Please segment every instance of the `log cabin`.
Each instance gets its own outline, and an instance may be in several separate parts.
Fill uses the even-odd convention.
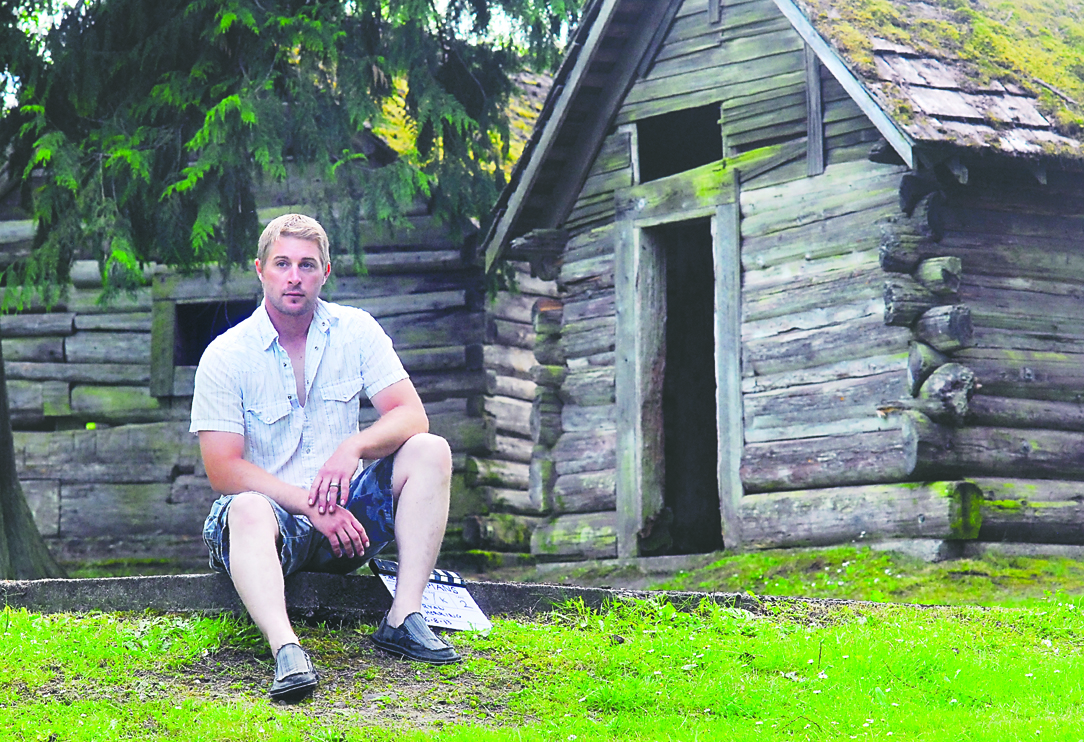
[[[1066,4],[1049,0],[1010,10],[1003,4],[853,0],[594,0],[588,4],[531,139],[503,194],[483,243],[488,267],[505,264],[532,282],[528,290],[506,292],[487,311],[485,410],[495,418],[498,446],[491,456],[471,457],[467,471],[487,512],[468,517],[463,534],[472,545],[554,559],[624,557],[914,538],[1084,544],[1084,60]]]
[[[77,575],[206,571],[206,551],[199,534],[214,494],[202,469],[196,436],[187,432],[195,369],[203,349],[216,335],[249,315],[263,296],[253,270],[209,268],[187,276],[162,266],[146,266],[144,287],[101,304],[101,268],[93,251],[77,250],[69,287],[58,303],[0,317],[0,333],[13,423],[18,475],[38,526],[59,562]],[[468,456],[493,454],[497,435],[493,417],[485,415],[483,358],[485,289],[474,236],[454,236],[430,214],[428,204],[419,200],[402,215],[402,229],[364,221],[359,225],[365,272],[359,272],[351,254],[332,245],[333,276],[323,291],[324,298],[368,310],[388,332],[425,404],[432,431],[450,440],[454,463],[452,515],[445,546],[450,555],[462,551],[462,519],[483,509],[466,483]],[[0,269],[31,249],[35,226],[0,178]],[[519,93],[510,103],[513,152],[522,148],[548,91],[549,77],[524,73],[518,77]],[[291,211],[313,213],[305,183],[294,177],[256,194],[261,223]],[[372,407],[363,403],[358,414],[362,426],[376,418]]]

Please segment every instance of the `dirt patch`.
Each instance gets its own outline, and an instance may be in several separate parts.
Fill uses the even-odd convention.
[[[305,715],[328,725],[345,723],[356,727],[371,724],[429,727],[459,722],[516,723],[521,721],[508,711],[507,697],[523,688],[519,677],[502,669],[480,675],[468,668],[470,659],[485,656],[467,647],[458,647],[465,663],[439,668],[399,659],[374,647],[365,636],[344,640],[341,634],[333,638],[317,632],[302,639],[320,675],[320,683],[312,697],[294,706],[274,703],[276,707]],[[275,668],[269,652],[227,647],[208,655],[174,674],[154,673],[145,676],[158,693],[167,692],[183,698],[223,700],[244,696],[252,700],[265,699]]]

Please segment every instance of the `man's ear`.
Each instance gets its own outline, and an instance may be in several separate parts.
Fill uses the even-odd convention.
[[[326,283],[330,275],[331,269],[331,265],[330,260],[325,267],[323,278],[323,282]]]
[[[262,267],[259,258],[256,258],[254,261],[255,270],[260,281],[263,282]]]

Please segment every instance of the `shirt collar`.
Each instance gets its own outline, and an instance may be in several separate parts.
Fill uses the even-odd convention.
[[[262,299],[252,316],[255,322],[255,327],[261,348],[267,350],[278,337],[278,333],[274,327],[268,315]],[[324,333],[329,332],[330,328],[338,323],[339,317],[332,310],[332,305],[322,299],[318,299],[315,308],[312,323],[320,331]]]

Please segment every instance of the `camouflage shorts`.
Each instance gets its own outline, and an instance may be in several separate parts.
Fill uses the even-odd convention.
[[[299,571],[310,571],[343,574],[356,570],[376,555],[394,539],[392,476],[394,456],[388,456],[370,465],[351,482],[348,502],[346,506],[363,526],[371,542],[364,555],[353,557],[334,557],[329,540],[315,528],[306,516],[290,514],[271,498],[264,496],[270,504],[278,521],[281,540],[280,559],[284,575]],[[215,571],[229,573],[229,538],[227,517],[230,505],[235,495],[227,495],[215,501],[205,522],[203,536],[210,553],[210,567]]]

